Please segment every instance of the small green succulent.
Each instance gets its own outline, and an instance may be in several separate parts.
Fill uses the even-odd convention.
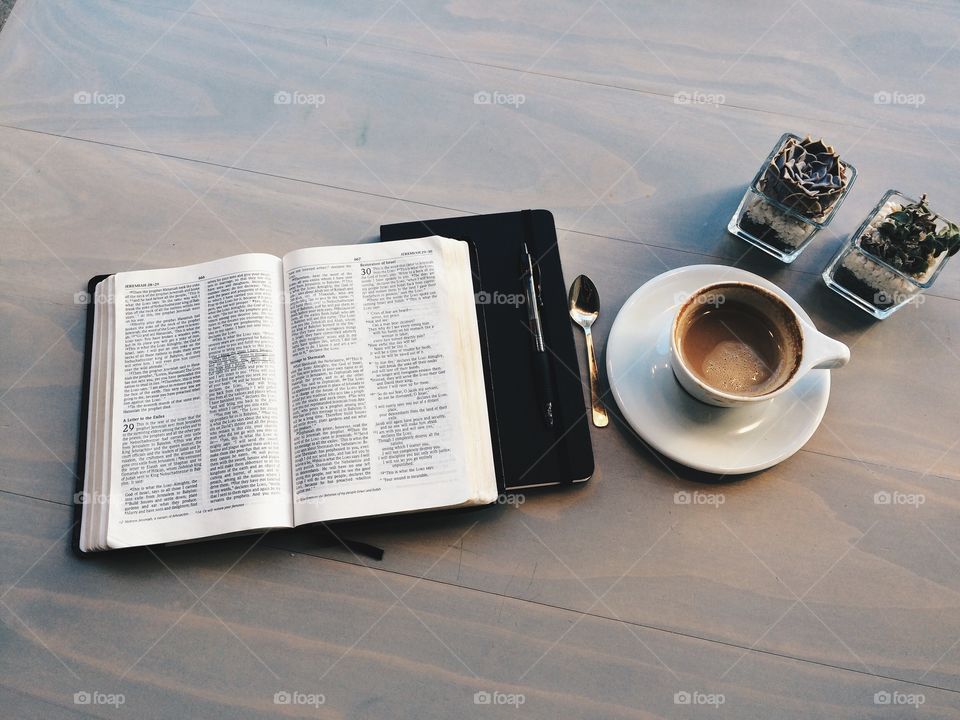
[[[953,223],[944,221],[938,230],[938,216],[930,212],[925,193],[918,202],[906,205],[886,216],[876,228],[876,233],[862,236],[861,247],[906,274],[916,277],[922,276],[928,269],[932,261],[944,252],[951,256],[960,250],[960,227]]]

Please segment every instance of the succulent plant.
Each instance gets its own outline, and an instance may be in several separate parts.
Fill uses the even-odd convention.
[[[820,140],[813,141],[809,136],[802,141],[795,138],[788,139],[765,170],[758,184],[760,190],[770,197],[810,218],[818,218],[827,214],[846,189],[849,179],[844,165],[833,148]]]
[[[876,227],[874,232],[864,234],[861,238],[861,247],[902,272],[917,277],[922,276],[929,268],[931,261],[946,252],[949,257],[960,251],[960,227],[948,221],[938,228],[938,216],[930,212],[925,193],[918,202],[906,205],[888,215]]]

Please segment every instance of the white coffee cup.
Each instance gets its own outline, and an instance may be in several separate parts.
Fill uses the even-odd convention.
[[[767,401],[785,393],[812,369],[839,368],[849,362],[850,352],[846,345],[823,334],[801,317],[776,293],[753,283],[737,281],[715,283],[699,288],[682,304],[676,313],[671,331],[671,368],[682,387],[695,399],[715,406],[730,407]],[[705,372],[696,373],[691,366],[691,360],[684,351],[684,342],[693,321],[699,319],[705,312],[715,311],[728,302],[737,303],[765,320],[764,327],[769,329],[779,349],[777,368],[769,368],[769,378],[760,389],[740,392],[711,385],[704,377]]]

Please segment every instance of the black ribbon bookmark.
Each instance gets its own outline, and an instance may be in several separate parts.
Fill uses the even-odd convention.
[[[365,542],[348,539],[338,535],[329,528],[324,527],[320,529],[320,540],[327,540],[322,545],[327,546],[341,545],[358,555],[364,556],[377,561],[381,561],[384,555],[384,549]]]

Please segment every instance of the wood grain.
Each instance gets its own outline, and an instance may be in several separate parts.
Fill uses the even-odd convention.
[[[946,91],[958,64],[955,6],[802,2],[764,34],[784,8],[748,3],[734,11],[689,2],[654,8],[609,2],[520,8],[474,3],[281,3],[266,12],[259,3],[107,1],[62,6],[49,0],[21,0],[0,46],[0,356],[0,530],[6,551],[0,565],[0,701],[15,717],[115,716],[114,708],[74,705],[77,691],[123,692],[135,716],[486,717],[471,701],[476,690],[525,693],[524,714],[536,717],[674,717],[698,710],[722,717],[960,717],[960,535],[957,531],[960,398],[960,276],[949,266],[924,303],[877,324],[822,287],[819,269],[886,187],[929,193],[943,213],[960,216],[954,190],[960,175],[956,97]],[[726,483],[694,473],[652,454],[615,412],[610,429],[593,432],[598,473],[588,486],[571,491],[529,494],[519,508],[348,525],[342,533],[387,547],[383,563],[367,563],[309,530],[269,534],[244,556],[253,538],[172,549],[79,563],[67,554],[84,311],[73,299],[90,276],[106,271],[180,265],[252,250],[281,254],[302,246],[375,241],[379,224],[525,206],[554,210],[566,274],[589,273],[601,291],[600,355],[616,312],[635,288],[664,270],[702,262],[737,264],[780,283],[803,304],[820,328],[852,346],[852,364],[836,372],[825,422],[803,450],[774,469]],[[862,176],[829,230],[790,268],[765,258],[726,234],[725,226],[763,153],[787,129],[824,135],[856,164]],[[727,702],[716,710],[674,705],[674,692],[723,692]],[[921,107],[873,105],[873,91],[927,92]],[[874,692],[924,693],[919,710],[874,705]],[[278,89],[325,94],[318,108],[274,105]],[[322,708],[273,705],[279,690],[325,694]],[[525,94],[519,107],[473,105],[478,89]],[[120,107],[73,104],[82,90],[125,93]],[[719,106],[675,104],[675,92],[723,92]],[[719,493],[721,507],[677,505],[674,493]],[[918,506],[876,504],[876,492],[922,495]]]
[[[854,365],[836,373],[832,400],[823,426],[800,454],[766,473],[718,488],[726,500],[721,510],[676,506],[674,492],[698,489],[697,476],[650,453],[622,421],[608,432],[595,432],[598,475],[582,492],[534,495],[522,507],[487,513],[457,551],[439,560],[434,548],[467,531],[479,516],[435,523],[421,519],[359,527],[352,532],[389,549],[385,567],[416,577],[430,568],[430,579],[518,599],[586,612],[607,587],[618,584],[594,614],[739,646],[749,647],[905,680],[933,679],[943,687],[957,688],[958,654],[948,646],[960,633],[954,553],[960,542],[950,523],[959,503],[949,427],[925,424],[925,405],[910,403],[928,390],[916,382],[893,384],[883,377],[907,377],[910,365],[950,363],[949,349],[934,337],[957,338],[953,300],[935,298],[872,326],[806,274],[770,272],[770,264],[757,257],[746,266],[774,277],[803,302],[820,326],[854,346]],[[3,459],[3,489],[67,503],[72,495],[83,308],[72,304],[70,267],[82,267],[87,274],[133,266],[162,266],[197,261],[253,248],[282,253],[299,246],[367,239],[368,218],[411,219],[407,207],[383,199],[234,171],[217,186],[215,168],[76,141],[63,141],[46,156],[59,170],[56,183],[28,176],[9,196],[104,222],[74,222],[79,236],[62,245],[65,262],[36,263],[38,249],[10,217],[4,231],[23,241],[9,258],[14,269],[3,292],[16,354],[3,364],[5,387],[27,373],[3,399],[9,449]],[[573,233],[560,233],[561,251],[568,273],[585,271],[598,281],[604,306],[597,334],[601,352],[615,312],[637,285],[667,269],[711,258]],[[357,563],[343,549],[318,547],[315,533],[301,532],[268,539],[270,545]],[[923,493],[926,503],[917,509],[876,506],[874,492]],[[3,129],[9,145],[49,147],[50,137]],[[893,398],[902,409],[901,423],[879,422],[867,402],[883,407]],[[212,191],[158,243],[166,228],[197,199],[186,188]],[[56,222],[39,215],[30,224],[41,237],[57,237]],[[81,174],[93,179],[101,192],[78,199],[69,189],[78,187]],[[893,342],[903,342],[902,357],[878,363],[876,355]],[[631,563],[664,532],[669,534],[634,568]],[[794,601],[819,579],[804,607]],[[936,398],[939,387],[925,400],[950,414]],[[872,393],[877,382],[889,388],[886,398]]]
[[[29,32],[0,44],[0,87],[19,101],[0,110],[1,123],[122,145],[472,212],[549,205],[564,228],[660,246],[694,250],[734,261],[746,248],[724,231],[743,191],[767,152],[785,129],[827,136],[862,171],[859,182],[824,237],[798,259],[797,269],[818,273],[844,238],[891,185],[916,195],[926,190],[944,215],[960,216],[953,189],[960,180],[960,152],[942,132],[905,133],[872,122],[878,106],[860,106],[867,124],[851,125],[813,118],[802,123],[736,106],[675,105],[673,97],[488,67],[467,70],[458,62],[360,44],[318,43],[312,35],[260,25],[226,25],[218,18],[133,4],[98,2],[64,7],[37,0],[23,10]],[[474,105],[474,92],[486,90],[524,95],[523,105]],[[321,106],[273,104],[276,91],[323,94]],[[74,104],[77,91],[124,94],[121,106]],[[960,282],[952,272],[940,280],[934,293],[960,298]],[[914,130],[933,121],[925,104],[910,124]],[[204,47],[204,73],[195,72],[197,45]],[[16,60],[27,53],[35,61],[27,67]],[[48,80],[37,84],[37,71]]]
[[[612,0],[595,3],[561,2],[551,4],[549,12],[534,3],[519,8],[498,3],[363,2],[319,8],[308,2],[287,2],[266,16],[256,2],[163,0],[162,7],[239,26],[268,27],[312,36],[327,44],[361,44],[442,58],[462,64],[466,75],[488,66],[672,97],[679,92],[723,95],[723,103],[799,120],[816,119],[868,127],[874,124],[909,134],[927,134],[911,104],[876,104],[875,92],[923,94],[924,120],[946,139],[957,140],[952,116],[958,109],[956,96],[944,90],[960,66],[955,44],[960,12],[951,2],[916,2],[906,14],[897,2],[850,2],[840,5],[812,0],[783,6],[748,1],[729,6],[678,1],[667,8]],[[129,4],[147,5],[140,0],[123,0]]]
[[[18,546],[26,557],[48,553],[4,598],[1,690],[5,707],[26,715],[114,717],[112,706],[74,706],[74,692],[123,693],[121,712],[154,717],[342,717],[445,718],[499,711],[473,705],[476,691],[523,694],[523,716],[653,718],[676,717],[675,692],[723,693],[720,715],[735,717],[882,718],[872,699],[875,692],[923,693],[923,717],[956,718],[955,693],[718,644],[435,582],[269,548],[249,538],[206,544],[203,553],[187,547],[81,563],[68,555],[60,537],[70,514],[64,506],[0,494],[5,544]],[[274,693],[287,691],[325,696],[321,707],[273,704]],[[3,568],[5,587],[26,569],[19,564]]]

